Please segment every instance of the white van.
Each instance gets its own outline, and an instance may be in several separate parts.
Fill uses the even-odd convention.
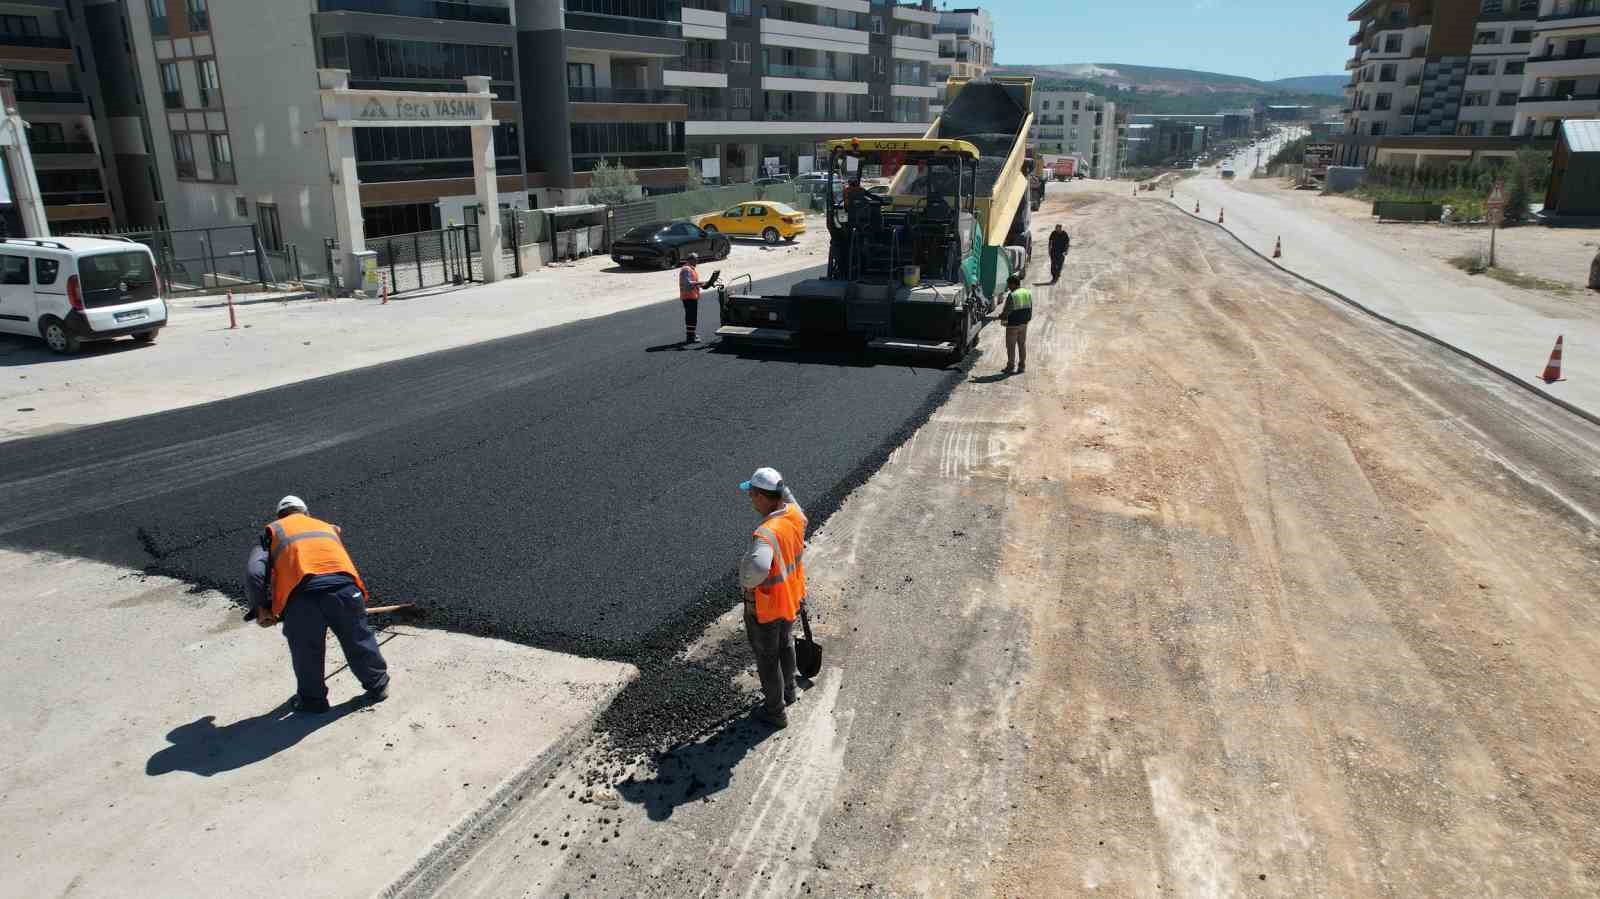
[[[46,238],[0,238],[0,331],[42,338],[52,351],[63,354],[76,353],[82,342],[129,336],[143,343],[153,342],[168,318],[153,255],[145,245],[127,240],[75,237]]]

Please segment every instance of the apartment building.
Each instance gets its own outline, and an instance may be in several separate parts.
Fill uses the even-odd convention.
[[[937,44],[937,56],[930,68],[932,84],[942,90],[949,76],[979,78],[994,65],[994,51],[995,47],[992,16],[983,8],[941,9],[932,35]],[[942,97],[935,100],[930,111],[935,117],[942,112]]]
[[[14,80],[19,113],[28,124],[28,138],[48,223],[53,233],[107,229],[113,226],[154,222],[157,213],[150,201],[151,181],[136,160],[143,152],[139,127],[122,128],[124,112],[137,120],[141,111],[127,108],[128,94],[122,89],[129,79],[129,57],[124,53],[119,2],[75,2],[64,0],[13,0],[0,3],[0,67]]]
[[[940,16],[925,3],[906,5],[865,0],[688,0],[682,10],[683,55],[666,65],[665,84],[683,92],[687,105],[686,139],[689,159],[707,181],[737,182],[769,174],[802,174],[820,163],[821,141],[844,136],[882,137],[923,135],[932,118],[928,104],[940,91],[929,84],[929,66],[939,55],[931,33]]]
[[[1356,49],[1346,68],[1353,74],[1346,86],[1345,131],[1340,158],[1342,164],[1405,163],[1511,155],[1516,149],[1517,121],[1535,35],[1541,25],[1540,0],[1367,0],[1349,14],[1359,26],[1349,41]]]
[[[1090,176],[1096,178],[1116,177],[1117,147],[1116,104],[1087,92],[1035,90],[1033,97],[1034,126],[1030,134],[1030,141],[1041,155],[1071,155],[1080,157],[1088,162]]]
[[[1600,118],[1600,3],[1595,0],[1544,0],[1539,6],[1539,17],[1532,25],[1533,43],[1526,63],[1513,131],[1516,135],[1553,140],[1561,120]]]

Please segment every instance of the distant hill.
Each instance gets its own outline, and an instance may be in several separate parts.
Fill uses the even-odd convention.
[[[1343,85],[1350,80],[1349,75],[1328,75],[1324,76],[1305,76],[1275,80],[1264,84],[1273,88],[1292,93],[1327,95],[1334,97],[1343,97]]]
[[[1251,105],[1258,101],[1287,105],[1336,106],[1342,96],[1342,86],[1349,76],[1338,75],[1297,77],[1268,82],[1228,74],[1114,63],[1059,64],[997,66],[993,71],[997,74],[1033,74],[1044,87],[1061,90],[1083,90],[1099,93],[1126,109],[1155,114],[1184,114],[1213,113],[1222,109]]]

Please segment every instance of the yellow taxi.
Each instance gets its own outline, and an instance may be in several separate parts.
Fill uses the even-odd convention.
[[[734,206],[722,212],[698,216],[694,223],[709,233],[721,233],[730,237],[758,237],[770,244],[776,244],[781,240],[792,241],[806,230],[804,214],[784,203],[769,201],[751,201]]]

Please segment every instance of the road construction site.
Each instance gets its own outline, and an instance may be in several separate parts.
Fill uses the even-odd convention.
[[[28,894],[190,893],[497,896],[548,895],[1590,895],[1600,888],[1600,839],[1592,825],[1600,778],[1600,657],[1592,598],[1600,581],[1600,429],[1445,348],[1392,328],[1283,273],[1163,199],[1131,199],[1124,185],[1055,185],[1034,222],[1036,246],[1058,220],[1074,235],[1062,282],[1037,285],[1027,374],[1000,376],[1001,329],[989,326],[965,364],[949,369],[845,351],[776,352],[671,346],[681,323],[675,300],[183,409],[0,444],[0,562],[18,593],[1,606],[14,685],[0,705],[18,738],[0,752],[10,879]],[[341,526],[377,601],[418,601],[423,614],[387,625],[393,698],[306,724],[280,710],[292,687],[280,638],[240,625],[231,602],[247,543],[276,497],[292,489]],[[758,725],[732,569],[752,520],[736,482],[766,463],[784,471],[817,526],[806,556],[812,613],[826,661],[778,733]],[[249,847],[266,833],[301,833],[264,854]],[[333,673],[335,704],[360,690],[347,673]]]

